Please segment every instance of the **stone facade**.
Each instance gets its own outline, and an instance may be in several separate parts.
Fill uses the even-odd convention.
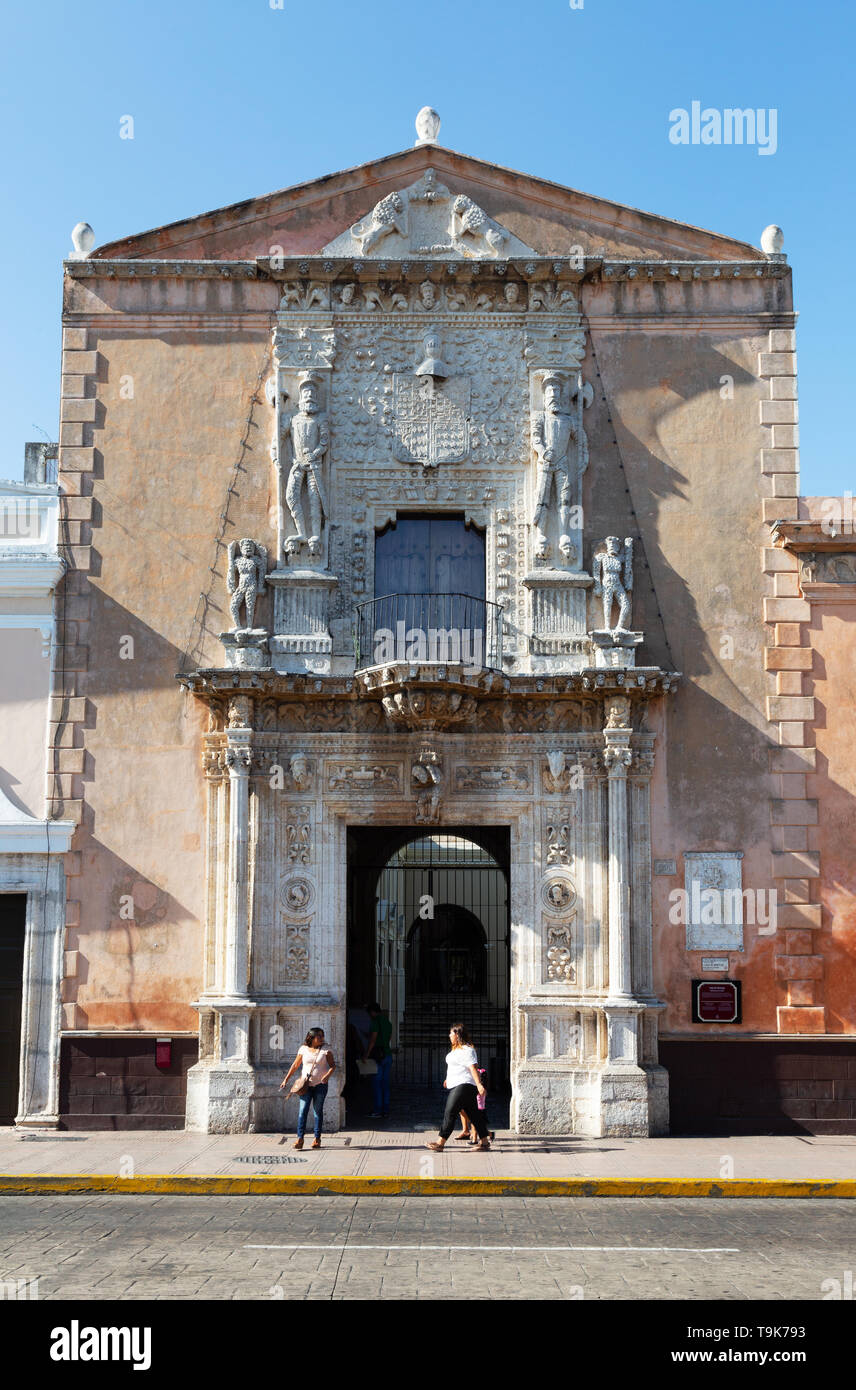
[[[61,1020],[70,1040],[109,1033],[114,1054],[122,1038],[200,1040],[187,1080],[186,1125],[214,1133],[289,1126],[294,1106],[277,1087],[307,1027],[321,1024],[341,1056],[348,1008],[349,829],[508,834],[511,1123],[523,1133],[665,1134],[670,1118],[658,1038],[710,1040],[711,1028],[691,1022],[691,981],[705,971],[700,943],[670,917],[674,892],[703,856],[739,857],[742,888],[764,891],[781,882],[793,920],[773,937],[748,924],[718,949],[743,987],[743,1015],[728,1036],[812,1030],[821,1004],[817,971],[793,973],[814,898],[791,863],[812,807],[790,766],[813,710],[785,658],[771,655],[774,691],[766,686],[761,652],[785,650],[809,603],[795,591],[796,568],[768,526],[797,512],[792,283],[785,258],[452,154],[426,137],[413,149],[359,169],[106,247],[66,263],[60,481],[68,531],[61,674],[55,678],[51,747],[75,755],[51,764],[52,809],[78,826],[66,864],[66,951]],[[484,536],[484,588],[467,614],[423,634],[406,609],[378,608],[376,539],[403,517],[454,518]],[[346,1119],[336,1074],[326,1114],[335,1126]]]

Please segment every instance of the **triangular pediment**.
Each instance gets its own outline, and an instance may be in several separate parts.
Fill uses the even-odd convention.
[[[764,260],[763,252],[747,243],[589,195],[561,185],[463,155],[429,143],[338,173],[98,246],[92,258],[247,259],[326,254],[384,258],[403,257],[415,230],[417,243],[443,248],[430,253],[434,259],[509,258],[530,254],[567,257],[572,247],[586,255],[633,259]],[[355,235],[353,228],[366,228],[381,203],[407,192],[408,235],[396,229],[366,249],[364,234]],[[466,229],[459,243],[472,249],[447,254],[449,209],[461,197],[462,222],[477,225],[504,235],[491,250],[491,239]],[[415,205],[410,196],[413,187],[424,187],[429,170],[436,182],[449,190],[450,202],[432,209],[429,202]]]

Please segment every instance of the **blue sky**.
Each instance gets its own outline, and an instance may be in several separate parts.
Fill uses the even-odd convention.
[[[475,0],[414,5],[402,0],[327,1],[318,7],[291,0],[39,0],[38,4],[14,2],[6,7],[0,65],[2,250],[5,263],[0,476],[21,476],[24,440],[57,437],[61,270],[75,222],[90,221],[99,243],[375,158],[413,144],[413,115],[426,102],[442,114],[441,143],[472,155],[758,244],[764,225],[779,222],[794,275],[798,325],[803,492],[824,494],[856,489],[850,413],[839,407],[853,396],[853,79],[856,21],[850,0],[762,3],[757,0],[586,0],[575,10],[567,0]],[[749,146],[676,146],[668,140],[670,111],[696,100],[709,107],[776,108],[779,148],[768,157]],[[134,117],[134,140],[120,139],[120,119]]]

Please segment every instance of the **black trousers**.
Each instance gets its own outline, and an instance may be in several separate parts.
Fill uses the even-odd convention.
[[[459,1111],[465,1110],[480,1139],[486,1138],[488,1132],[484,1112],[477,1106],[478,1094],[475,1084],[465,1083],[448,1090],[444,1115],[439,1135],[444,1141],[449,1139],[454,1129]]]

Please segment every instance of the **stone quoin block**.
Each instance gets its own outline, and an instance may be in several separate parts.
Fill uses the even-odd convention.
[[[774,582],[774,597],[800,597],[799,576],[795,573],[777,573],[773,576]]]
[[[809,621],[811,616],[811,606],[806,600],[794,598],[764,598],[764,621],[780,624],[788,623],[793,624],[801,624]]]
[[[813,662],[813,650],[809,647],[802,648],[786,647],[772,647],[765,651],[765,666],[768,671],[795,671],[806,672],[811,671]]]
[[[814,717],[814,697],[786,697],[767,696],[767,718],[772,721],[812,721]]]
[[[787,983],[787,996],[788,1004],[792,1006],[805,1005],[813,1005],[818,1003],[817,994],[817,986],[813,980],[789,979]]]
[[[826,1032],[825,1009],[821,1007],[805,1007],[779,1006],[777,1010],[778,1032],[783,1033],[802,1033],[821,1034]]]
[[[769,331],[769,352],[774,353],[793,353],[796,349],[796,331],[792,328],[776,328]]]
[[[802,646],[802,630],[800,622],[776,622],[774,633],[775,642],[777,647],[784,646]]]
[[[775,972],[778,979],[821,979],[823,975],[823,957],[819,955],[802,956],[779,955],[775,956]]]
[[[762,498],[762,518],[765,523],[772,523],[779,520],[797,519],[799,515],[799,497],[795,494],[791,496],[775,496]]]
[[[778,498],[796,497],[799,492],[799,481],[798,474],[779,472],[771,475],[773,497]]]
[[[759,404],[760,408],[760,421],[761,425],[786,424],[791,424],[798,421],[798,408],[796,402],[771,400],[761,400]]]
[[[777,886],[780,897],[780,903],[811,903],[811,885],[810,880],[803,878],[783,879]]]
[[[772,400],[795,400],[797,396],[797,381],[795,377],[775,377],[770,380],[770,396]]]
[[[771,820],[773,824],[803,826],[816,825],[818,821],[818,805],[816,800],[776,799],[771,802]]]
[[[785,929],[783,933],[785,952],[790,955],[811,955],[815,953],[815,948],[813,936],[811,930],[801,929]],[[778,922],[780,929],[782,924]],[[782,909],[780,907],[779,915]]]
[[[769,749],[770,771],[777,773],[801,773],[815,769],[816,763],[816,749],[808,747],[791,747],[787,748],[773,747]]]
[[[761,566],[764,571],[771,572],[782,571],[797,572],[799,568],[799,563],[796,555],[786,550],[780,548],[767,546],[762,549],[761,556]]]
[[[796,449],[799,444],[799,425],[775,424],[772,428],[772,441],[774,449]]]
[[[781,929],[819,930],[822,926],[822,904],[807,903],[782,903],[777,908],[777,926]]]
[[[788,352],[775,353],[771,352],[761,352],[759,356],[759,366],[758,373],[760,377],[785,376],[795,376],[797,372],[796,357],[794,353]]]
[[[772,854],[772,873],[774,878],[819,878],[820,871],[819,854],[815,852]]]

